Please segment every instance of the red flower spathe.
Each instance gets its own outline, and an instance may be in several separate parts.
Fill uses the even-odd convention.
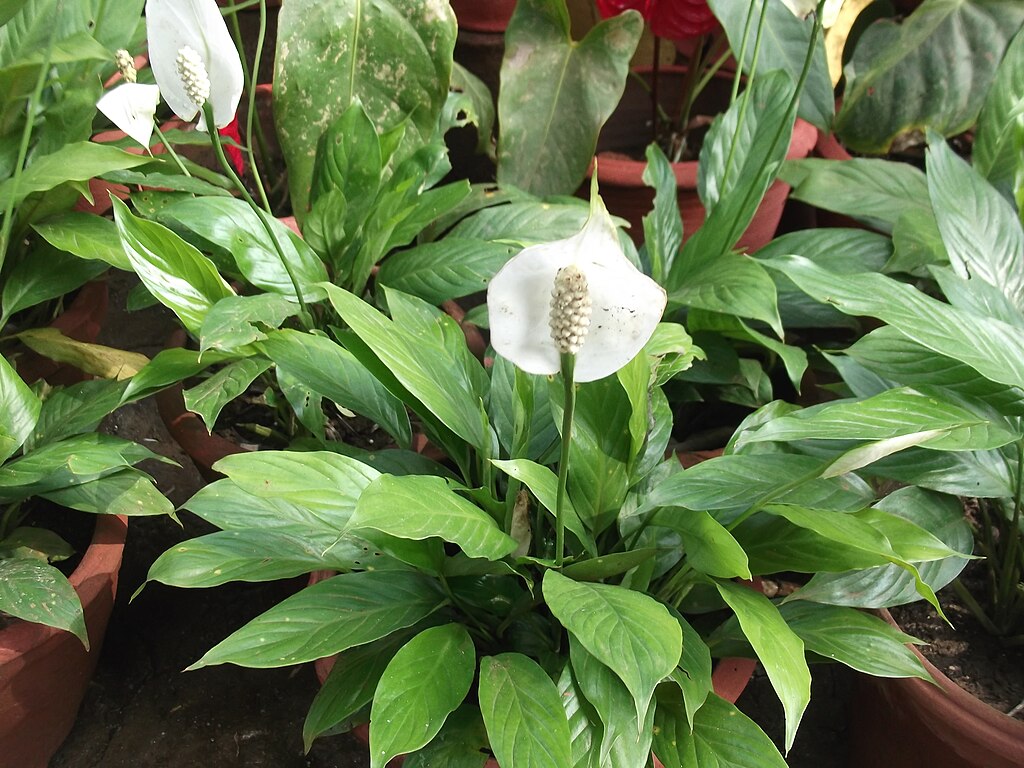
[[[678,40],[706,34],[717,28],[718,22],[709,7],[706,0],[596,0],[597,7],[603,18],[616,15],[626,10],[632,9],[640,12],[648,23],[655,35],[672,40]]]

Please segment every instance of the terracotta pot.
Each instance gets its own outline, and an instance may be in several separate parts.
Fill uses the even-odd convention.
[[[619,105],[602,131],[598,145],[597,160],[598,178],[601,194],[610,212],[630,222],[630,235],[638,245],[643,241],[642,219],[653,207],[654,191],[641,180],[647,162],[623,153],[625,149],[635,150],[649,141],[639,133],[649,124],[650,100],[646,90],[630,78]],[[777,179],[769,188],[749,227],[739,238],[739,247],[753,251],[769,243],[774,237],[790,187]],[[698,161],[686,161],[671,164],[676,178],[678,203],[683,220],[684,241],[704,222],[705,211],[697,194]],[[801,119],[797,119],[786,157],[792,159],[806,157],[813,147],[817,134],[815,128]],[[663,106],[671,113],[679,107],[671,103],[673,95],[679,95],[685,68],[671,67],[661,71],[660,84]],[[728,95],[709,88],[696,101],[695,114],[717,114],[727,108]]]
[[[504,33],[516,6],[516,0],[450,0],[451,6],[456,16],[460,30],[468,30],[477,32]]]
[[[59,330],[66,336],[78,341],[92,343],[96,341],[107,315],[109,296],[107,282],[97,279],[81,287],[64,311],[49,326]],[[68,385],[82,381],[88,376],[70,364],[55,362],[30,350],[19,356],[17,363],[17,371],[28,384],[43,379],[52,385]]]
[[[852,711],[851,765],[860,768],[993,768],[1021,768],[1024,764],[1024,723],[994,709],[960,688],[924,657],[914,646],[910,646],[938,685],[918,679],[893,679],[858,676]],[[898,626],[888,611],[882,610],[879,615],[894,626]]]
[[[127,518],[99,514],[91,544],[69,580],[78,593],[83,605],[90,643],[90,651],[71,633],[46,626],[19,621],[0,631],[0,764],[13,768],[44,768],[70,731],[101,651],[104,636],[114,601],[127,528]]]

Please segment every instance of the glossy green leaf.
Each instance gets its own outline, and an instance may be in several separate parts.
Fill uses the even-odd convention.
[[[149,476],[135,469],[124,469],[113,474],[79,484],[41,494],[45,498],[67,508],[87,512],[130,516],[173,515],[174,508],[170,501],[157,489]]]
[[[476,655],[472,639],[462,624],[452,623],[424,630],[399,650],[385,669],[375,692],[371,711],[370,740],[371,768],[383,768],[392,757],[421,748],[436,736],[448,715],[460,705],[469,691],[476,670]]]
[[[277,328],[288,318],[299,313],[298,305],[279,294],[267,293],[248,296],[230,296],[217,302],[206,315],[200,334],[200,352],[216,349],[231,352],[252,343],[266,338],[263,328]]]
[[[517,251],[516,247],[506,243],[448,237],[442,240],[418,245],[389,257],[381,266],[376,282],[416,296],[434,304],[484,291],[492,277]]]
[[[847,81],[841,109],[836,117],[835,132],[850,150],[862,153],[883,154],[894,144],[930,128],[951,137],[970,128],[975,122],[996,70],[1011,37],[1024,21],[1024,7],[1011,0],[930,0],[898,24],[890,20],[878,20],[863,33],[845,70]]]
[[[569,11],[561,0],[523,0],[519,2],[507,28],[498,105],[500,132],[497,179],[501,185],[511,185],[540,196],[573,193],[583,180],[596,149],[598,133],[620,99],[631,59],[643,28],[641,16],[630,12],[614,16],[595,25],[580,42],[571,39]]]
[[[195,669],[220,663],[233,663],[241,666],[261,668],[288,666],[315,660],[385,637],[395,631],[412,625],[433,613],[446,602],[435,581],[416,574],[381,571],[368,571],[339,575],[312,585],[260,615],[219,643],[188,669]]]
[[[681,691],[687,724],[694,724],[697,711],[701,708],[713,690],[711,653],[704,639],[680,614],[674,614],[683,634],[683,650],[677,670],[672,673],[671,677]],[[661,706],[659,693],[659,711]]]
[[[786,717],[785,736],[786,751],[792,746],[799,724],[810,698],[810,673],[804,658],[804,645],[800,638],[788,627],[776,607],[762,594],[730,582],[716,581],[715,585],[722,597],[734,611],[744,633],[764,667],[774,689],[782,702]],[[722,713],[715,708],[716,697],[711,696],[695,717],[694,729],[696,734],[703,717],[713,717]]]
[[[877,274],[844,275],[841,279],[798,256],[791,256],[763,262],[782,271],[804,290],[819,300],[828,302],[848,314],[874,316],[893,326],[909,338],[936,352],[956,359],[972,367],[988,380],[1024,388],[1024,341],[1018,329],[1001,322],[962,311],[931,298],[911,286]]]
[[[511,553],[516,547],[516,541],[502,531],[485,511],[464,499],[449,488],[443,479],[436,477],[382,475],[367,486],[360,497],[348,526],[349,530],[371,528],[398,537],[418,540],[434,537],[456,544],[469,556],[497,560]]]
[[[80,599],[64,575],[56,568],[34,558],[20,558],[0,559],[0,611],[30,622],[42,624],[71,632],[89,649],[89,640]]]
[[[128,382],[106,380],[88,380],[51,392],[43,402],[31,438],[31,445],[40,445],[84,432],[93,431],[102,419],[118,407]]]
[[[1008,47],[998,68],[979,115],[972,152],[973,167],[1003,193],[1009,195],[1013,186],[1015,171],[1021,161],[1015,158],[1015,128],[1024,113],[1024,35],[1018,30]]]
[[[486,730],[478,708],[465,703],[448,717],[437,736],[425,747],[406,757],[403,766],[407,768],[486,768],[488,745]]]
[[[433,134],[446,99],[451,72],[456,29],[454,14],[443,4],[425,4],[417,0],[380,0],[371,4],[355,0],[298,0],[283,8],[279,22],[274,78],[274,115],[288,169],[292,203],[299,220],[307,210],[315,153],[321,133],[354,103],[360,102],[380,135],[404,123],[406,141],[422,143]]]
[[[216,351],[199,352],[182,348],[169,348],[161,351],[131,378],[122,398],[122,403],[130,402],[152,394],[168,386],[179,383],[196,375],[212,365],[229,360],[233,356]]]
[[[327,269],[311,248],[283,223],[275,219],[268,219],[288,266],[283,263],[258,216],[245,201],[232,198],[212,198],[205,196],[181,201],[163,211],[162,216],[196,233],[206,240],[230,252],[241,274],[254,286],[290,297],[295,297],[295,290],[288,269],[296,278],[305,300],[321,299],[324,294],[314,285],[327,279]]]
[[[359,101],[354,101],[330,126],[319,139],[310,195],[314,204],[324,195],[335,191],[341,195],[346,203],[342,226],[357,227],[376,199],[385,163],[390,159],[383,156],[381,143],[373,124]]]
[[[589,210],[584,201],[552,203],[515,200],[507,204],[487,207],[461,221],[453,228],[448,236],[461,239],[476,239],[492,241],[508,241],[523,247],[534,244],[567,238],[579,232],[587,220]]]
[[[6,319],[20,311],[71,292],[106,271],[106,265],[99,262],[92,262],[43,246],[35,249],[28,258],[22,260],[6,275],[0,299],[2,310],[0,317],[0,326],[6,325]]]
[[[208,431],[212,433],[217,419],[224,406],[247,391],[257,377],[270,367],[271,361],[258,358],[246,358],[229,364],[222,368],[199,384],[184,391],[184,404],[189,410],[200,415]]]
[[[480,663],[479,686],[480,706],[492,750],[502,768],[549,768],[554,765],[567,766],[571,764],[570,734],[566,717],[556,686],[536,662],[520,653],[506,653],[482,658]]]
[[[943,242],[954,270],[961,277],[984,281],[1000,290],[1019,312],[1024,312],[1024,231],[1015,211],[1008,201],[941,140],[930,142],[927,157],[927,175],[932,204]]]
[[[5,461],[17,451],[32,433],[40,417],[41,403],[5,358],[0,357],[0,402],[4,406],[0,410],[0,462]]]
[[[747,579],[751,577],[746,554],[727,529],[703,510],[691,510],[678,507],[666,507],[651,518],[652,524],[670,528],[681,535],[686,554],[687,561],[696,571],[723,578],[741,577]]]
[[[656,282],[663,283],[666,275],[671,272],[672,266],[682,244],[684,232],[677,195],[676,177],[669,161],[657,143],[652,142],[646,149],[647,164],[642,177],[644,184],[655,190],[652,210],[643,217],[643,235],[651,266],[651,275]]]
[[[576,582],[553,571],[547,571],[544,577],[543,586],[544,596],[551,611],[563,626],[576,637],[587,651],[612,670],[626,686],[633,698],[639,723],[645,721],[655,686],[677,666],[682,650],[682,633],[678,624],[665,607],[649,596],[619,586]]]
[[[122,202],[113,200],[114,217],[125,253],[137,275],[153,296],[174,312],[189,331],[198,335],[207,312],[220,299],[233,295],[233,292],[220,276],[212,262],[193,247],[163,226],[133,216]]]

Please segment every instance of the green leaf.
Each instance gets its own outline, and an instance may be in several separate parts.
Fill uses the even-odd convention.
[[[106,271],[106,264],[83,260],[72,255],[41,246],[32,251],[28,258],[22,260],[6,275],[1,297],[2,309],[0,316],[0,327],[6,324],[6,319],[20,311],[71,292]]]
[[[198,336],[206,314],[218,300],[234,294],[218,273],[213,263],[196,249],[161,225],[137,218],[131,214],[123,203],[113,199],[114,217],[125,253],[137,275],[153,296],[174,312],[189,331]]]
[[[384,157],[380,139],[372,122],[357,98],[330,126],[319,140],[310,196],[315,205],[323,196],[334,192],[339,193],[345,201],[346,209],[342,223],[343,229],[358,228],[376,199],[381,182],[384,165],[390,158]]]
[[[793,186],[791,196],[819,208],[854,217],[882,231],[891,232],[901,216],[913,210],[931,216],[928,188],[924,173],[910,164],[878,159],[856,158],[843,162],[812,158],[786,161],[779,177]]]
[[[64,575],[56,568],[32,557],[0,559],[0,611],[30,622],[42,624],[71,632],[89,649],[89,640],[82,607],[79,597]]]
[[[17,337],[28,347],[39,354],[58,362],[69,363],[83,372],[107,378],[120,380],[131,377],[150,361],[140,353],[124,351],[116,348],[83,342],[66,336],[56,327],[42,327],[21,332]]]
[[[764,595],[730,582],[716,581],[715,585],[722,597],[735,612],[742,629],[762,664],[784,708],[786,720],[785,746],[787,751],[791,748],[799,724],[810,698],[810,673],[804,658],[804,645],[800,638],[788,627],[778,610]],[[695,733],[702,716],[714,717],[716,698],[712,695],[698,713],[695,724]]]
[[[425,476],[402,476],[381,475],[367,486],[360,497],[348,526],[349,531],[370,528],[398,537],[419,540],[434,537],[456,544],[469,556],[497,560],[511,553],[516,547],[516,541],[501,530],[490,516],[477,506],[467,501],[450,489],[442,478]]]
[[[927,155],[927,176],[932,204],[940,233],[952,266],[960,277],[984,281],[1000,290],[1018,311],[1024,313],[1024,231],[1015,211],[1008,201],[965,162],[954,154],[944,141],[938,140],[930,143]]]
[[[850,150],[867,154],[884,154],[895,144],[931,128],[949,137],[968,130],[974,123],[1011,37],[1024,24],[1024,10],[1019,3],[996,0],[931,0],[898,24],[890,20],[878,20],[861,35],[846,71],[847,80],[841,108],[835,122],[835,132]]]
[[[672,166],[657,143],[651,143],[646,150],[647,165],[644,170],[642,178],[644,184],[655,190],[653,208],[643,219],[644,239],[651,265],[651,275],[658,283],[663,283],[666,275],[671,274],[672,266],[682,244],[684,232],[678,201],[676,179]]]
[[[308,512],[324,526],[340,533],[347,524],[363,491],[380,474],[371,468],[353,459],[330,452],[259,451],[228,456],[215,463],[214,468],[225,475],[241,489],[257,497],[274,499],[298,505]]]
[[[47,191],[67,182],[83,182],[112,170],[129,168],[149,162],[149,157],[132,154],[120,149],[91,142],[85,141],[69,144],[52,153],[37,159],[22,172],[19,179],[10,178],[0,183],[0,209],[19,204],[30,194]]]
[[[254,380],[271,366],[271,361],[257,358],[247,358],[232,363],[222,368],[199,384],[183,392],[185,407],[202,417],[208,431],[212,433],[218,416],[225,405],[247,391]]]
[[[130,402],[152,394],[166,387],[193,377],[210,366],[231,359],[232,356],[215,351],[199,352],[182,348],[169,348],[161,351],[132,377],[122,398],[122,403]]]
[[[274,78],[274,115],[288,170],[293,207],[300,221],[307,209],[316,150],[322,131],[358,100],[381,136],[403,123],[407,142],[423,143],[435,130],[447,96],[456,31],[454,15],[445,5],[425,5],[418,0],[379,0],[371,4],[353,0],[296,0],[282,10],[279,21]]]
[[[200,334],[200,353],[214,348],[230,352],[267,337],[259,327],[277,328],[288,318],[299,313],[298,305],[278,294],[267,293],[248,296],[230,296],[217,302],[206,315]]]
[[[324,284],[332,305],[360,338],[403,385],[418,399],[447,427],[479,450],[487,450],[490,444],[481,422],[478,399],[462,367],[454,363],[439,345],[421,335],[414,335],[391,321],[354,295],[329,284]]]
[[[682,692],[685,714],[688,723],[694,723],[697,711],[702,707],[713,690],[712,673],[712,660],[710,650],[701,635],[676,612],[675,617],[681,628],[683,635],[683,651],[678,668],[671,676]],[[659,694],[659,712],[661,707]]]
[[[418,297],[434,304],[484,291],[493,275],[518,251],[516,247],[507,243],[447,237],[442,240],[418,245],[389,257],[384,261],[376,278],[377,284],[391,287]]]
[[[383,768],[392,757],[418,749],[429,743],[440,730],[446,718],[462,703],[472,683],[476,667],[476,656],[472,638],[461,624],[452,623],[424,630],[398,651],[384,671],[374,695],[371,713],[370,738],[371,768]]]
[[[728,530],[703,510],[691,510],[678,507],[666,507],[651,518],[651,524],[666,527],[677,532],[682,536],[688,564],[697,571],[722,578],[740,577],[746,579],[751,578],[747,557],[741,546],[733,537]]]
[[[175,222],[231,253],[242,275],[255,287],[295,298],[295,289],[288,270],[295,275],[304,299],[312,301],[323,297],[322,291],[316,288],[316,284],[328,279],[326,268],[311,248],[287,226],[276,219],[267,219],[287,262],[287,267],[281,260],[260,218],[246,202],[232,198],[213,198],[205,197],[185,199],[164,210],[161,219]]]
[[[893,326],[909,338],[938,353],[959,360],[973,368],[988,380],[1024,388],[1024,343],[1019,330],[1002,322],[959,310],[936,300],[910,286],[877,274],[845,275],[840,279],[797,255],[765,261],[765,265],[781,270],[804,290],[820,301],[828,302],[848,314],[874,316]]]
[[[93,431],[100,421],[118,406],[128,383],[108,380],[89,380],[53,391],[43,403],[30,440],[33,445],[41,445],[84,432]]]
[[[441,730],[430,744],[413,754],[406,757],[403,766],[407,768],[484,768],[489,757],[485,753],[488,747],[486,730],[479,709],[473,705],[464,704],[447,718]]]
[[[547,768],[571,765],[570,735],[566,716],[556,686],[536,662],[521,654],[506,653],[482,658],[480,664],[479,694],[480,706],[492,750],[497,761],[505,768]]]
[[[507,204],[487,207],[464,219],[454,226],[448,236],[452,238],[494,241],[506,241],[525,247],[534,244],[571,237],[582,229],[589,214],[589,209],[583,201],[552,203],[514,201]]]
[[[518,3],[506,32],[498,106],[501,129],[498,153],[498,183],[511,185],[539,196],[573,193],[582,181],[595,152],[599,131],[622,96],[631,57],[644,27],[640,15],[626,12],[600,22],[579,42],[571,40],[569,11],[561,0],[524,0]]]
[[[0,357],[0,427],[0,462],[5,461],[14,454],[31,435],[39,419],[42,404],[4,357]]]
[[[787,764],[773,743],[760,727],[732,704],[712,693],[707,702],[696,715],[692,734],[682,725],[675,723],[670,731],[677,738],[661,740],[655,744],[655,752],[668,768],[676,766],[716,766],[720,768],[785,768]]]
[[[639,723],[645,721],[655,686],[677,666],[682,650],[682,633],[679,625],[664,606],[649,596],[619,586],[576,582],[553,571],[547,571],[544,577],[543,586],[544,596],[551,611],[563,626],[576,637],[587,651],[612,670],[626,686],[633,698]]]
[[[174,507],[155,486],[151,478],[140,471],[132,469],[125,469],[113,474],[79,484],[41,494],[47,499],[65,507],[85,512],[132,516],[173,515]]]
[[[1015,158],[1014,136],[1015,128],[1024,112],[1024,35],[1018,30],[1008,47],[985,99],[978,120],[972,152],[973,167],[1003,193],[1011,198],[1015,170],[1020,161]]]
[[[750,3],[733,3],[726,0],[709,0],[710,7],[725,29],[733,51],[745,50],[743,70],[751,73],[756,58],[758,73],[778,69],[785,70],[795,84],[799,79],[811,40],[812,21],[798,18],[782,4],[768,0],[764,28],[761,32],[763,44],[758,48],[749,43],[743,48],[744,33],[747,28],[756,29],[762,10],[762,2],[758,0]],[[831,127],[834,110],[833,88],[829,76],[824,44],[819,36],[797,114],[823,131]]]
[[[434,581],[418,574],[386,571],[368,571],[339,575],[310,586],[254,619],[218,644],[191,666],[190,670],[221,663],[232,663],[242,666],[260,668],[287,666],[315,660],[385,637],[396,630],[411,626],[430,615],[446,602]]]

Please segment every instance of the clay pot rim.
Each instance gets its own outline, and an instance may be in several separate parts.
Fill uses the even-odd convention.
[[[515,0],[494,0],[487,2],[480,0],[464,0],[460,2],[456,0],[451,4],[456,17],[459,31],[480,32],[503,34],[506,30],[515,7]],[[504,7],[495,9],[495,5]]]
[[[1017,720],[987,704],[966,691],[951,680],[928,660],[914,645],[909,645],[911,649],[934,680],[934,684],[918,678],[900,678],[887,681],[905,689],[907,693],[922,701],[928,709],[945,714],[947,720],[967,721],[966,725],[981,738],[993,744],[1004,742],[1019,749],[1024,736],[1024,722]],[[894,628],[901,629],[889,611],[883,608],[877,610],[877,614]]]
[[[92,539],[79,564],[68,579],[78,593],[84,608],[97,599],[102,592],[109,589],[108,580],[94,578],[98,575],[115,573],[119,570],[127,533],[128,517],[98,513]],[[79,641],[66,631],[45,625],[20,620],[0,631],[0,666],[12,660],[58,635],[63,635]],[[91,637],[91,643],[96,644],[99,639]]]

